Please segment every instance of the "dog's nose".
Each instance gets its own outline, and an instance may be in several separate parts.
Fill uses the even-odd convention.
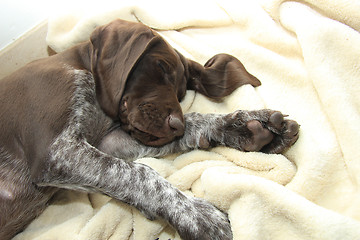
[[[168,117],[168,123],[175,136],[182,136],[184,133],[185,127],[181,117],[176,114],[170,114]]]

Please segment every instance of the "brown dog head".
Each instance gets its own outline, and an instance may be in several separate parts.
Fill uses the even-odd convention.
[[[191,60],[187,59],[170,46],[166,41],[155,32],[141,23],[134,23],[121,20],[115,20],[109,24],[96,29],[91,36],[92,52],[92,71],[95,77],[97,98],[104,112],[114,120],[119,120],[122,128],[144,144],[155,146],[163,145],[182,135],[185,129],[183,116],[179,102],[185,95],[187,89],[195,90],[211,98],[218,99],[228,95],[238,87],[245,84],[260,85],[260,81],[247,72],[241,63],[235,57],[225,54],[219,54],[212,58],[203,66]]]

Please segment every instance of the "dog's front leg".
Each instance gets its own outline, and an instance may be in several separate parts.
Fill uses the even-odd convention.
[[[126,159],[134,159],[142,157],[156,157],[174,153],[185,152],[194,149],[204,149],[220,145],[231,147],[243,151],[260,151],[268,153],[280,153],[287,149],[297,140],[298,136],[299,125],[295,121],[284,119],[284,115],[277,111],[262,109],[264,110],[246,111],[239,110],[228,114],[210,114],[190,113],[184,115],[186,128],[184,135],[165,145],[160,147],[145,146],[134,139],[120,129],[114,130],[103,138],[99,146],[100,150],[114,156]]]
[[[127,162],[103,153],[89,144],[83,139],[66,135],[59,137],[51,147],[50,156],[48,160],[42,168],[41,174],[37,177],[35,182],[40,186],[52,186],[90,192],[99,192],[129,204],[135,207],[145,214],[148,218],[153,219],[160,217],[168,221],[178,232],[183,239],[232,239],[232,235],[229,222],[226,215],[209,203],[200,199],[187,196],[175,188],[155,171],[146,165],[132,162]]]
[[[129,161],[144,157],[161,157],[169,154],[185,152],[194,149],[205,149],[210,147],[210,142],[213,136],[210,130],[220,129],[224,123],[223,119],[225,115],[215,114],[209,114],[192,113],[184,115],[186,129],[185,127],[184,135],[175,139],[171,142],[162,146],[157,147],[147,146],[136,140],[120,128],[114,129],[103,138],[97,148],[103,152]]]

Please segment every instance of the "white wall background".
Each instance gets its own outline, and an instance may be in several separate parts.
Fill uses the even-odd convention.
[[[37,25],[48,17],[50,6],[51,1],[41,0],[0,0],[0,50],[18,38],[26,32],[32,28]]]
[[[53,14],[63,11],[65,11],[70,8],[77,4],[81,4],[81,2],[85,2],[88,4],[99,4],[99,1],[85,0],[14,0],[0,0],[0,50],[2,49],[28,31],[46,19]]]

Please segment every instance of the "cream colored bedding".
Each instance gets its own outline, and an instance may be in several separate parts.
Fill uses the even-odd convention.
[[[216,103],[199,94],[189,90],[182,104],[184,112],[208,112],[223,113],[241,109],[255,109],[268,108],[280,110],[301,124],[300,138],[292,148],[282,155],[268,155],[260,153],[246,153],[221,147],[205,151],[196,150],[191,152],[157,159],[149,158],[136,160],[151,166],[174,185],[186,193],[204,198],[228,212],[235,240],[320,239],[360,239],[360,25],[360,2],[356,0],[340,0],[324,1],[320,0],[288,1],[275,0],[233,1],[227,0],[137,1],[102,1],[77,7],[69,6],[69,11],[49,19],[48,43],[54,50],[61,51],[88,38],[95,26],[104,24],[116,18],[141,22],[157,30],[176,48],[186,56],[202,63],[217,53],[226,52],[240,59],[249,72],[263,82],[257,89],[245,84],[220,103]],[[34,239],[38,240],[59,239],[95,240],[156,240],[180,239],[176,232],[163,221],[149,221],[134,208],[101,195],[64,191],[59,193],[49,207],[22,233],[17,235],[16,240]]]

